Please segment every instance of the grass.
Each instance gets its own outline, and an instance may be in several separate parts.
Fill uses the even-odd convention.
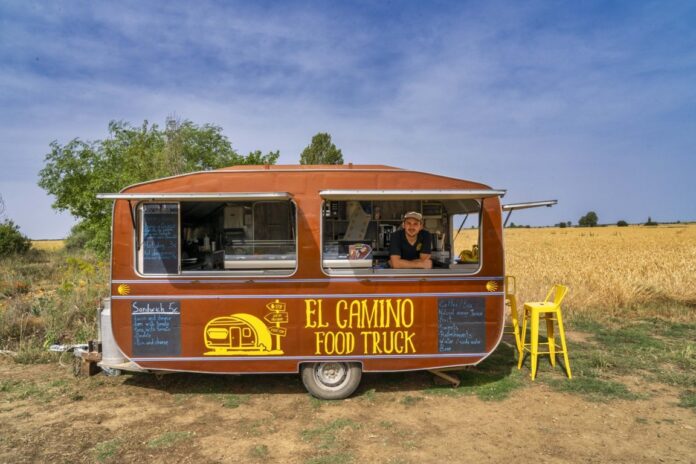
[[[678,403],[680,407],[689,408],[696,410],[696,390],[687,390],[682,392],[679,399],[680,399],[679,403]]]
[[[14,360],[21,363],[30,363],[56,361],[55,355],[47,352],[47,347],[52,344],[83,342],[94,337],[96,324],[96,308],[101,298],[108,293],[108,266],[91,255],[76,252],[32,250],[25,255],[0,260],[0,349],[15,352]]]
[[[237,408],[243,404],[247,403],[250,399],[249,395],[225,394],[227,395],[223,395],[222,403],[223,407],[233,409]]]
[[[57,384],[48,382],[38,383],[32,381],[8,379],[0,380],[0,393],[7,393],[12,399],[19,400],[25,400],[29,399],[45,403],[60,395],[65,394],[69,387],[62,382]]]
[[[193,437],[193,433],[185,431],[172,431],[170,432],[166,432],[150,440],[146,444],[147,448],[154,449],[159,449],[170,448],[183,441],[187,441]]]
[[[466,369],[457,374],[461,382],[457,389],[449,386],[435,387],[426,391],[431,394],[452,396],[467,395],[474,395],[484,401],[499,401],[508,398],[514,391],[527,385],[523,380],[522,372],[517,370],[514,349],[502,343],[495,352],[477,366]]]
[[[249,456],[254,459],[261,460],[268,458],[269,454],[269,449],[267,445],[263,444],[258,444],[251,447],[249,451]]]
[[[116,456],[120,450],[121,444],[119,439],[114,439],[98,443],[93,449],[95,460],[100,463],[106,462],[111,459],[116,457]]]
[[[614,399],[633,400],[645,396],[629,390],[625,383],[625,378],[639,376],[653,382],[663,383],[681,388],[692,388],[696,383],[696,324],[670,321],[654,317],[640,320],[616,318],[592,319],[584,316],[571,325],[588,335],[583,342],[568,342],[570,362],[573,373],[573,380],[566,380],[559,370],[547,371],[547,362],[541,362],[536,379],[559,391],[579,394],[592,401],[608,401]],[[524,362],[528,370],[529,361]],[[689,400],[682,400],[685,405]]]
[[[592,401],[599,402],[606,402],[610,400],[617,399],[633,400],[641,398],[641,396],[631,392],[628,389],[624,384],[614,381],[590,377],[579,377],[569,381],[565,379],[560,380],[555,378],[545,381],[559,391],[579,394]]]
[[[337,434],[345,429],[356,430],[360,429],[360,425],[352,420],[347,418],[340,418],[330,422],[319,426],[315,428],[307,429],[303,430],[300,435],[303,441],[315,443],[319,449],[328,449],[333,448],[337,441]]]
[[[349,453],[337,453],[335,454],[325,455],[323,456],[313,457],[305,461],[306,464],[346,464],[350,463],[354,461],[353,455]]]
[[[400,400],[400,404],[407,406],[413,406],[420,402],[424,400],[424,397],[420,396],[412,396],[408,395],[404,397]]]

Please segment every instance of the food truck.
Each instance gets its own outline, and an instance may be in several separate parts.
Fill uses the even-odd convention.
[[[319,398],[336,399],[350,395],[359,385],[362,372],[428,370],[448,378],[444,371],[477,364],[493,352],[501,340],[504,324],[504,260],[501,198],[505,191],[467,180],[385,166],[348,164],[305,166],[237,166],[164,178],[129,186],[118,193],[100,194],[100,198],[114,200],[110,294],[99,309],[99,338],[82,357],[108,371],[185,372],[226,374],[299,373],[308,391]],[[422,213],[424,228],[432,234],[432,269],[393,269],[388,266],[390,236],[401,227],[404,213],[412,211]]]

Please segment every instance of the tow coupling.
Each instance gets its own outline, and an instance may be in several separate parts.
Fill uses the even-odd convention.
[[[74,355],[72,361],[72,368],[74,376],[92,376],[97,374],[102,370],[98,365],[102,358],[101,349],[101,343],[97,341],[90,341],[85,344],[63,345],[50,345],[49,352],[70,353]]]

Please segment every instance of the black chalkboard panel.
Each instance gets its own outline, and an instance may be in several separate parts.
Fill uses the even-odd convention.
[[[174,203],[167,203],[163,204],[144,204],[143,209],[143,273],[150,274],[163,274],[178,273],[178,227],[179,205]]]
[[[131,302],[132,322],[132,351],[134,356],[175,356],[180,354],[181,348],[181,338],[180,301],[135,301]]]
[[[438,349],[440,353],[480,353],[485,352],[485,299],[481,297],[460,297],[456,298],[438,298]]]

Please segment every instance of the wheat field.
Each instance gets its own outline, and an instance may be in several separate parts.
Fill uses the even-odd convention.
[[[660,307],[669,313],[672,302],[681,307],[680,314],[668,314],[670,318],[693,320],[693,306],[696,302],[696,224],[646,226],[579,228],[521,228],[505,229],[506,274],[516,276],[518,301],[541,301],[552,284],[557,283],[568,285],[569,291],[564,306],[565,311],[589,313],[595,316],[601,313],[611,315],[645,311],[645,306],[651,306],[649,314],[659,316]],[[464,235],[457,240],[458,250],[471,240]]]
[[[32,240],[32,247],[39,250],[52,251],[56,251],[61,250],[64,246],[64,240]]]

